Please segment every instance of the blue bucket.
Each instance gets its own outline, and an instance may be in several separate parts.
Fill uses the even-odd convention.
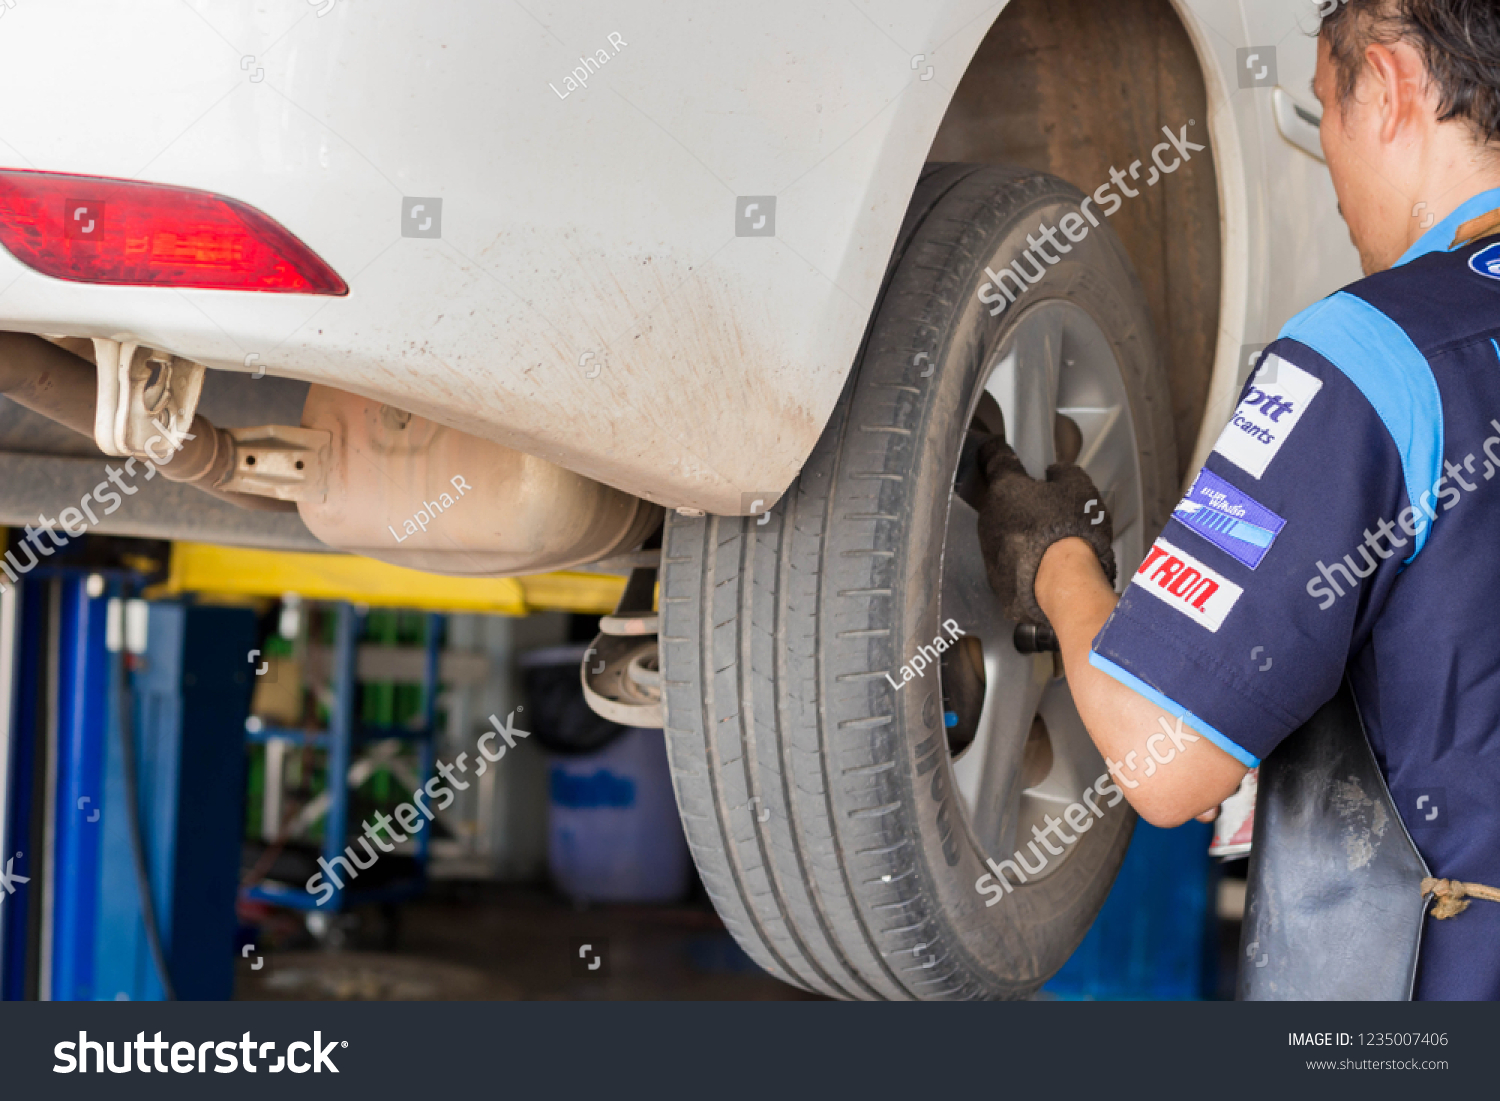
[[[550,809],[549,862],[553,879],[561,891],[577,901],[643,903],[680,902],[690,887],[690,856],[673,795],[663,731],[633,727],[599,751],[587,755],[551,756],[549,768]]]

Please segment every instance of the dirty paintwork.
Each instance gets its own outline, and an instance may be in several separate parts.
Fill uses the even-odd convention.
[[[33,273],[0,249],[0,327],[47,334],[132,340],[228,371],[269,373],[343,388],[522,450],[660,504],[741,513],[747,495],[780,495],[811,451],[850,371],[911,192],[961,77],[1008,0],[871,0],[832,4],[701,5],[683,0],[539,0],[521,7],[470,0],[424,5],[388,0],[309,6],[296,0],[74,0],[14,5],[0,35],[0,165],[135,179],[206,189],[255,205],[304,241],[351,285],[343,298],[64,283]],[[1252,41],[1278,41],[1283,74],[1300,97],[1312,64],[1311,39],[1287,34],[1300,0],[1173,0],[1204,70],[1222,219],[1222,290],[1213,373],[1196,454],[1201,461],[1236,400],[1243,348],[1265,343],[1289,316],[1358,274],[1322,165],[1281,139],[1266,96],[1236,94],[1234,27],[1244,20]],[[747,196],[775,197],[773,236],[739,224]],[[120,57],[154,58],[150,80],[120,80]],[[608,60],[575,89],[565,75],[608,45]],[[402,218],[417,202],[441,216],[425,232]]]
[[[737,8],[674,3],[413,4],[371,0],[310,16],[305,4],[215,0],[150,0],[136,5],[80,0],[68,5],[26,4],[9,13],[0,40],[0,104],[39,103],[30,91],[46,86],[48,110],[0,108],[0,164],[186,185],[230,195],[267,212],[307,243],[351,285],[344,299],[60,284],[0,253],[0,326],[54,334],[126,336],[224,370],[269,372],[347,389],[538,456],[659,503],[736,513],[746,492],[780,493],[812,449],[856,355],[906,203],[958,77],[1002,4],[960,0],[814,5],[784,0]],[[738,196],[775,196],[774,236],[738,234]],[[614,43],[608,64],[560,99],[563,76],[604,43]],[[439,237],[403,233],[402,211],[421,199],[430,216],[440,199]],[[119,57],[171,58],[146,81],[118,79]],[[925,81],[910,60],[920,53],[933,72]]]

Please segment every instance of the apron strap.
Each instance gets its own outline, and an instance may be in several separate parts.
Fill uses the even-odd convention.
[[[1500,890],[1482,884],[1428,877],[1421,882],[1420,891],[1424,896],[1431,895],[1435,900],[1433,915],[1438,921],[1453,917],[1467,909],[1471,898],[1500,902]]]

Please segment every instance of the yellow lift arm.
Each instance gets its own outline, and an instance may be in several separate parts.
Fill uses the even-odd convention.
[[[150,595],[168,596],[186,593],[231,597],[276,597],[293,592],[308,600],[342,600],[369,605],[436,611],[496,614],[520,616],[537,611],[558,610],[589,614],[610,614],[615,608],[625,586],[625,578],[612,575],[562,571],[517,578],[470,578],[428,574],[353,555],[269,551],[182,542],[172,544],[168,580]]]

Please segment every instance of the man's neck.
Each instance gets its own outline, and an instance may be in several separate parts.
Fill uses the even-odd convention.
[[[1437,197],[1415,206],[1403,252],[1419,241],[1431,226],[1447,218],[1471,198],[1486,191],[1500,188],[1500,159],[1493,155],[1478,156],[1470,155],[1435,158],[1418,182],[1415,195]],[[1497,231],[1500,222],[1491,218],[1495,211],[1484,211],[1463,223],[1452,241],[1442,241],[1443,248],[1451,248]],[[1422,217],[1416,217],[1420,206]]]

